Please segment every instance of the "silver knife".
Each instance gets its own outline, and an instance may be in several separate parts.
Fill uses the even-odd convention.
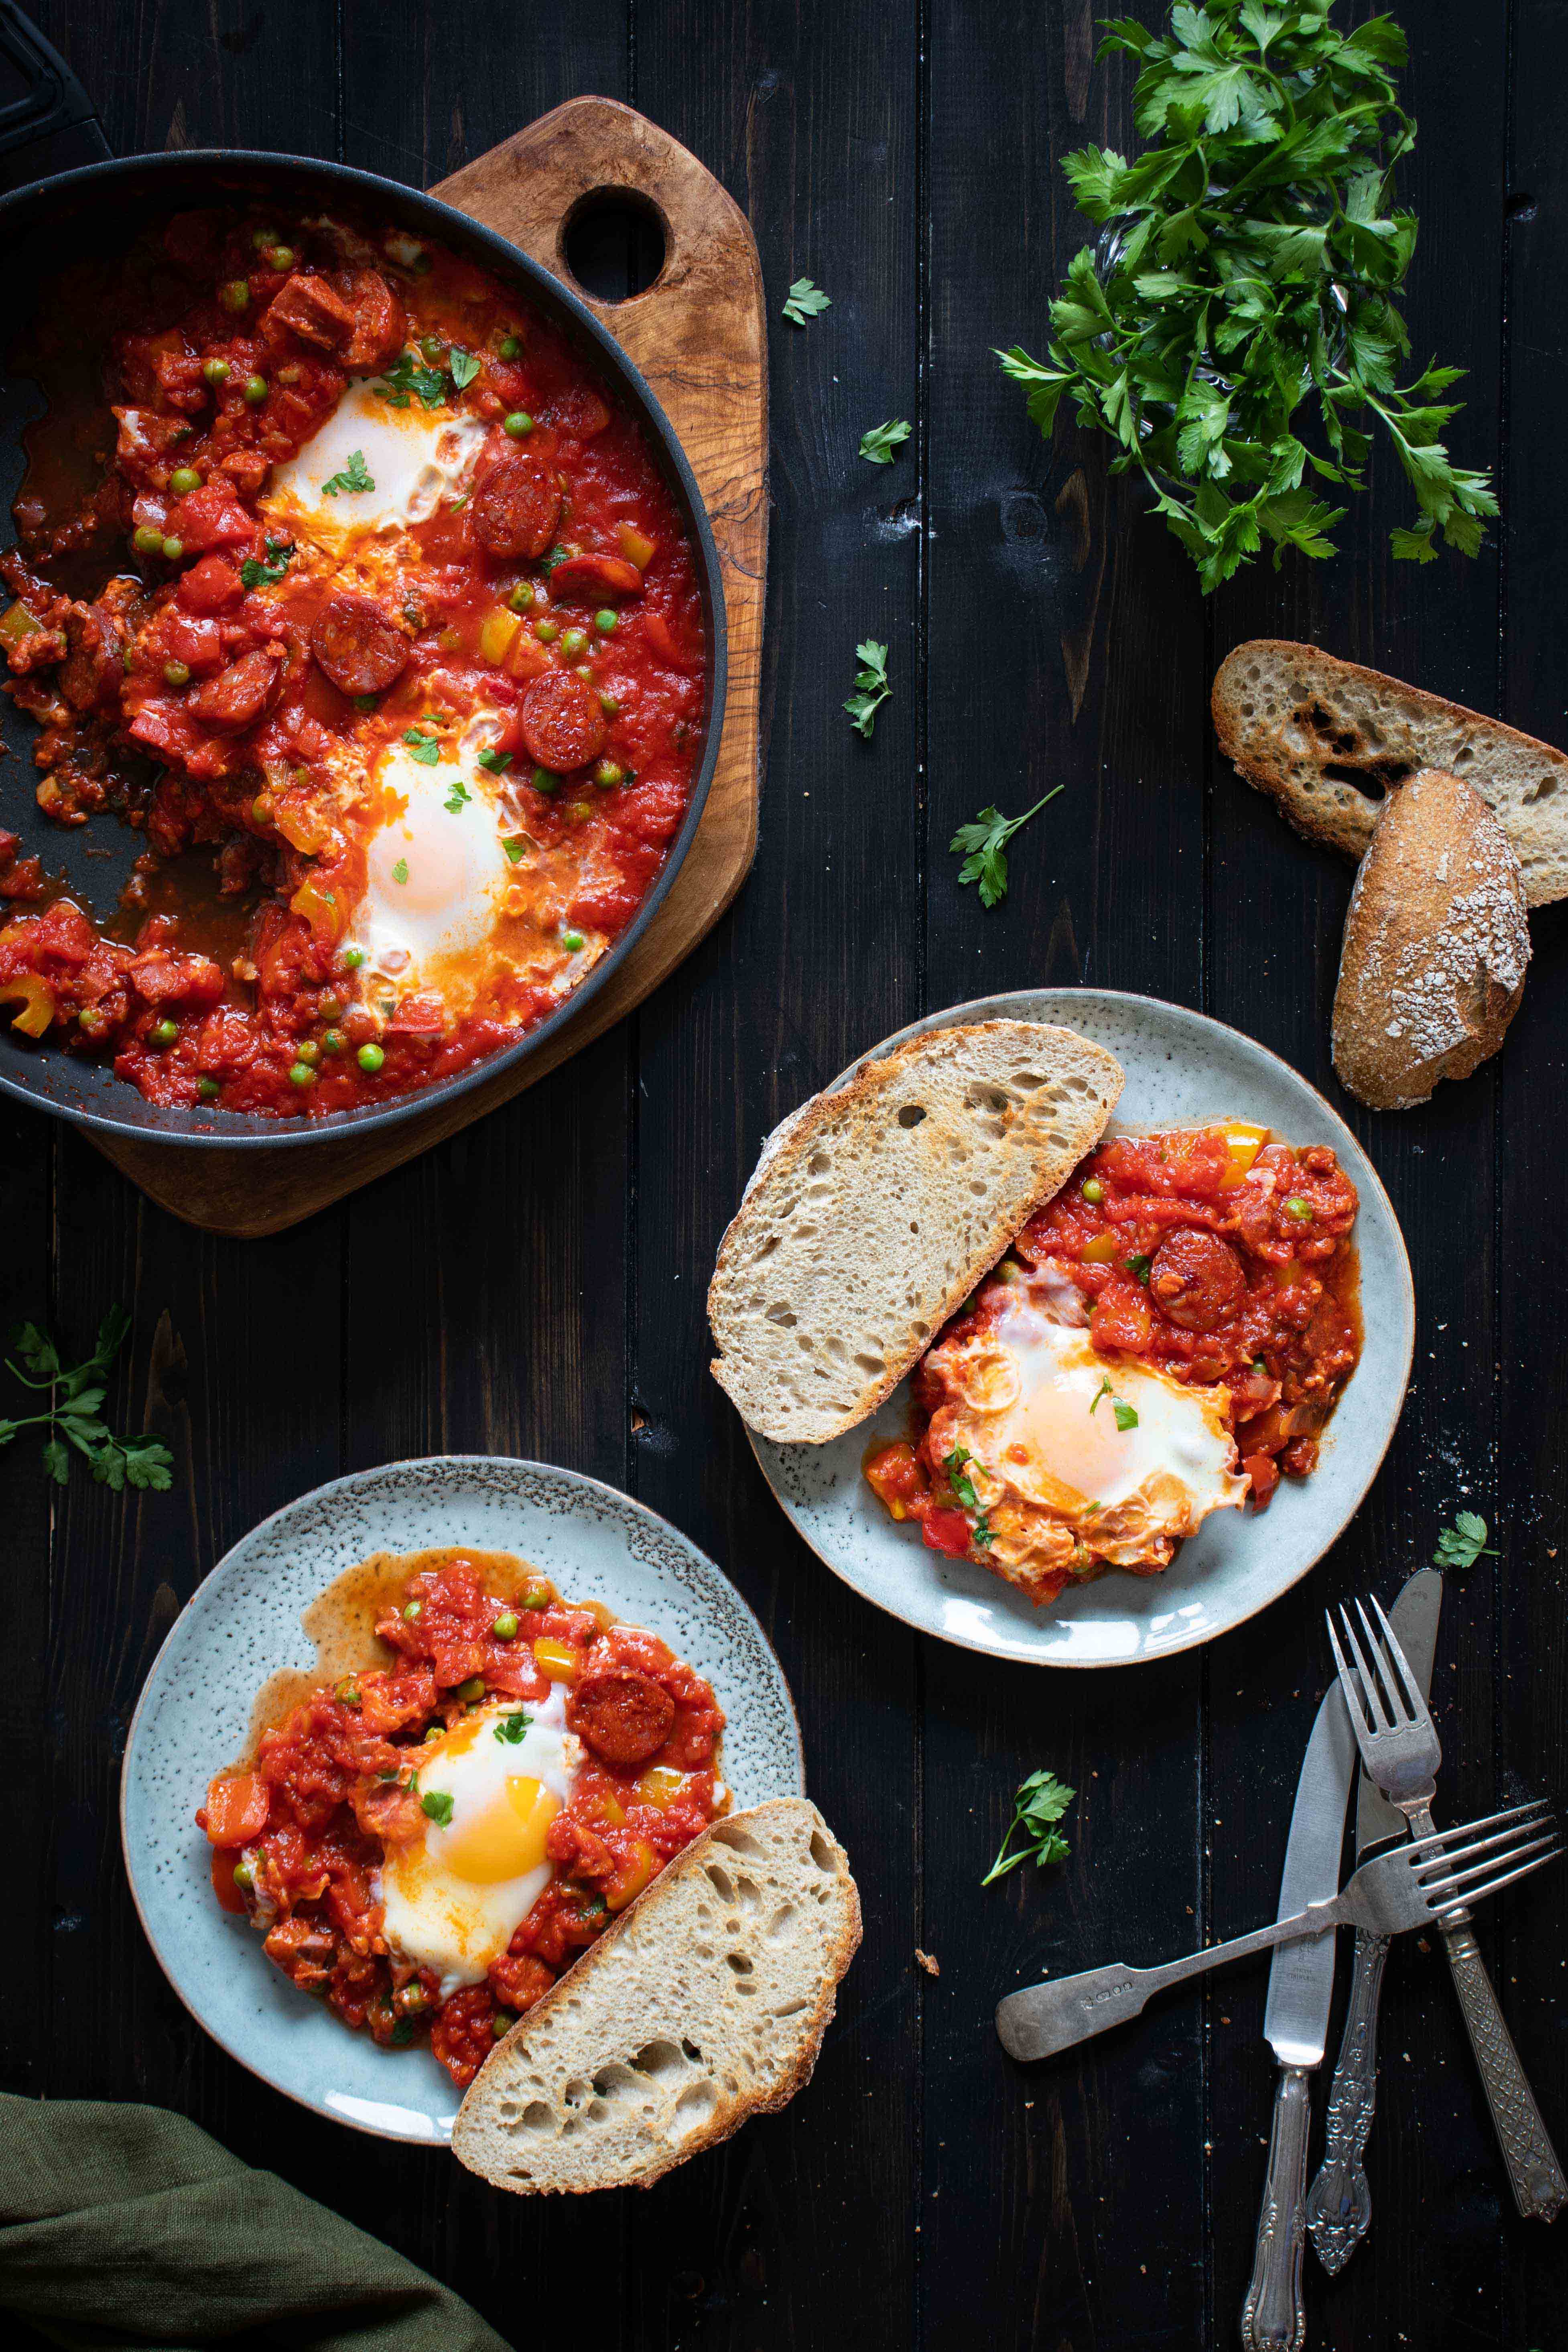
[[[1240,2322],[1245,2352],[1300,2352],[1305,2337],[1302,2279],[1310,2076],[1324,2056],[1333,1984],[1336,1937],[1332,1933],[1277,1947],[1271,1967],[1264,2030],[1280,2067],[1252,2275]],[[1277,1916],[1283,1918],[1338,1894],[1347,1806],[1357,1759],[1355,1739],[1337,1683],[1320,1706],[1298,1782]]]
[[[1358,1929],[1349,2005],[1327,2110],[1325,2158],[1311,2186],[1307,2201],[1307,2225],[1315,2252],[1326,2271],[1338,2273],[1364,2233],[1371,2219],[1370,2195],[1363,2161],[1373,2116],[1375,2098],[1377,2009],[1389,1939]],[[1428,1568],[1407,1580],[1389,1616],[1405,1657],[1425,1696],[1429,1693],[1443,1593],[1442,1572]],[[1408,1831],[1404,1816],[1390,1805],[1363,1770],[1360,1777],[1357,1813],[1357,1864],[1403,1841]]]

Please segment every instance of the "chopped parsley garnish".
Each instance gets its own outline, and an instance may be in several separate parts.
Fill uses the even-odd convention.
[[[448,814],[459,814],[464,806],[469,803],[472,796],[459,779],[454,779],[444,806]]]
[[[975,1515],[972,1529],[972,1540],[983,1547],[994,1541],[994,1535],[966,1466],[973,1458],[968,1449],[959,1444],[942,1460],[950,1488],[959,1503],[966,1511]]]
[[[1488,1525],[1484,1517],[1473,1512],[1465,1511],[1457,1513],[1455,1526],[1440,1530],[1435,1551],[1435,1564],[1441,1568],[1470,1569],[1480,1556],[1500,1557],[1499,1548],[1487,1544]]]
[[[409,878],[409,868],[406,859],[398,859],[393,869],[393,880],[399,885],[406,885]],[[384,1008],[390,1011],[389,1005]]]
[[[499,1741],[508,1744],[520,1744],[533,1718],[524,1711],[519,1711],[502,1717],[494,1727],[493,1736]]]
[[[1131,1273],[1140,1284],[1147,1286],[1152,1265],[1152,1258],[1148,1255],[1136,1254],[1128,1257],[1124,1262],[1125,1269]]]
[[[522,861],[527,854],[529,844],[526,835],[506,839],[502,845],[509,861],[514,865]]]
[[[416,398],[429,410],[446,404],[447,381],[444,372],[422,365],[412,351],[405,349],[396,362],[374,387],[379,396],[396,408],[408,408],[411,395]]]
[[[488,747],[479,751],[478,764],[490,773],[502,774],[511,764],[512,753]]]
[[[248,591],[281,581],[296,551],[292,542],[269,537],[266,540],[267,562],[252,557],[245,559],[240,567],[242,585]]]
[[[886,465],[892,461],[897,447],[910,437],[912,428],[909,422],[897,418],[868,429],[862,436],[859,445],[860,458],[878,465]]]
[[[831,299],[807,278],[803,277],[792,282],[783,310],[784,317],[796,327],[804,327],[811,317],[818,314],[831,305]]]
[[[426,1815],[442,1827],[448,1826],[453,1817],[454,1799],[450,1793],[444,1791],[429,1791],[421,1796],[421,1807]]]
[[[876,712],[890,694],[886,669],[888,646],[868,639],[855,647],[858,667],[855,679],[856,692],[843,703],[855,729],[867,740],[872,739]]]
[[[72,1447],[88,1461],[95,1480],[120,1493],[125,1486],[165,1492],[172,1485],[173,1457],[166,1446],[144,1434],[116,1438],[100,1416],[110,1370],[131,1328],[131,1318],[117,1305],[102,1318],[94,1351],[77,1368],[63,1368],[57,1345],[40,1327],[29,1321],[16,1328],[11,1337],[21,1364],[6,1360],[6,1367],[16,1380],[33,1390],[48,1391],[46,1410],[18,1418],[0,1418],[0,1445],[8,1444],[24,1427],[44,1426],[47,1433],[41,1454],[46,1471],[58,1485],[68,1484]]]
[[[1116,1425],[1119,1431],[1125,1433],[1139,1425],[1139,1417],[1135,1410],[1115,1396],[1109,1377],[1105,1376],[1089,1408],[1090,1415],[1095,1412],[1100,1401],[1106,1397],[1110,1400]]]
[[[366,467],[363,450],[352,452],[345,467],[322,483],[323,494],[336,496],[342,492],[356,494],[374,491],[376,486]]]
[[[448,367],[455,387],[461,392],[479,375],[480,363],[479,358],[459,346],[452,345],[448,354]]]
[[[562,545],[556,544],[552,547],[541,560],[541,568],[548,576],[561,563],[568,559],[570,551]]]
[[[981,1883],[984,1886],[1032,1857],[1038,1866],[1066,1859],[1071,1850],[1057,1827],[1077,1790],[1060,1782],[1051,1771],[1040,1769],[1027,1777],[1016,1792],[1013,1818],[992,1867]],[[1009,1852],[1015,1833],[1022,1830],[1024,1842],[1015,1852]]]
[[[961,885],[977,882],[983,906],[993,908],[1007,895],[1008,867],[1005,849],[1011,837],[1066,787],[1058,783],[1019,817],[1005,819],[994,805],[982,809],[976,820],[960,826],[950,841],[950,851],[965,857],[958,877]]]
[[[438,763],[440,756],[439,740],[434,734],[414,728],[405,731],[402,740],[409,749],[412,758],[421,764],[434,765]]]

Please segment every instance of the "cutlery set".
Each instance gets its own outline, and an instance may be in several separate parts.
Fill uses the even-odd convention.
[[[1005,2048],[1018,2060],[1052,2056],[1140,2013],[1152,1994],[1244,1955],[1273,1948],[1264,2032],[1279,2067],[1254,2267],[1240,2325],[1246,2352],[1299,2352],[1306,2337],[1301,2276],[1307,2239],[1331,2273],[1342,2268],[1371,2222],[1370,2198],[1363,2161],[1374,2110],[1377,2003],[1390,1937],[1422,1927],[1441,1935],[1520,2213],[1552,2220],[1568,2200],[1568,2185],[1504,2022],[1470,1924],[1472,1907],[1531,1874],[1563,1850],[1548,1805],[1533,1801],[1440,1832],[1430,1811],[1441,1751],[1427,1704],[1443,1585],[1441,1572],[1428,1569],[1409,1579],[1390,1615],[1375,1601],[1328,1619],[1338,1677],[1321,1701],[1299,1779],[1275,1922],[1152,1969],[1113,1964],[1010,1994],[998,2004],[995,2025]],[[1336,1957],[1335,1928],[1356,1928],[1352,1993],[1328,2106],[1324,2160],[1308,2190],[1310,2078],[1325,2056]],[[1359,1756],[1355,1870],[1340,1885],[1345,1820]]]

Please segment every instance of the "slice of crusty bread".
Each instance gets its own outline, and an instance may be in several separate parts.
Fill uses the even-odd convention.
[[[1364,1102],[1380,1108],[1405,1108],[1426,1100],[1440,1079],[1465,1077],[1499,1047],[1522,994],[1531,943],[1519,863],[1501,824],[1469,784],[1440,772],[1424,770],[1390,795],[1358,874],[1348,914],[1332,1023],[1332,1059],[1342,1082]]]
[[[1247,782],[1270,797],[1300,833],[1360,858],[1371,840],[1384,793],[1421,769],[1439,770],[1468,783],[1497,814],[1518,856],[1528,903],[1533,908],[1568,896],[1568,755],[1490,719],[1384,675],[1290,641],[1254,640],[1236,647],[1217,672],[1210,699],[1220,747]]]
[[[720,1249],[707,1304],[720,1354],[710,1369],[752,1428],[778,1442],[823,1443],[876,1410],[1037,1208],[1052,1195],[1099,1138],[1122,1088],[1123,1072],[1110,1055],[1064,1027],[998,1021],[927,1032],[887,1056],[863,1065],[846,1087],[814,1097],[770,1141]]]
[[[781,2108],[808,2082],[836,2003],[836,1990],[861,1939],[860,1905],[846,1855],[810,1801],[785,1797],[720,1821],[669,1864],[638,1899],[497,2046],[467,2092],[454,2126],[453,2149],[463,2164],[498,2187],[523,2194],[579,2192],[617,2186],[650,2186],[674,2167],[729,2137],[753,2114]]]

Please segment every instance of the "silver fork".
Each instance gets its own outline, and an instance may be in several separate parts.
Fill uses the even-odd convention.
[[[1387,1936],[1469,1915],[1462,1906],[1484,1900],[1562,1852],[1547,1809],[1535,1802],[1415,1841],[1361,1865],[1337,1896],[1248,1934],[1154,1968],[1136,1969],[1119,1963],[1022,1990],[1003,1999],[995,2012],[998,2035],[1012,2056],[1027,2060],[1053,2054],[1139,2014],[1154,1992],[1221,1964],[1292,1938],[1317,1936],[1343,1922]]]
[[[1331,1612],[1329,1631],[1340,1679],[1366,1772],[1393,1805],[1406,1816],[1414,1838],[1424,1841],[1434,1832],[1430,1805],[1442,1751],[1428,1709],[1385,1614],[1373,1599],[1381,1641],[1361,1602],[1357,1606],[1365,1651],[1348,1608],[1341,1608],[1341,1629],[1354,1665],[1349,1664]],[[1568,2185],[1502,2017],[1463,1903],[1451,1906],[1438,1919],[1465,2021],[1520,2212],[1550,2220],[1568,2202]]]

